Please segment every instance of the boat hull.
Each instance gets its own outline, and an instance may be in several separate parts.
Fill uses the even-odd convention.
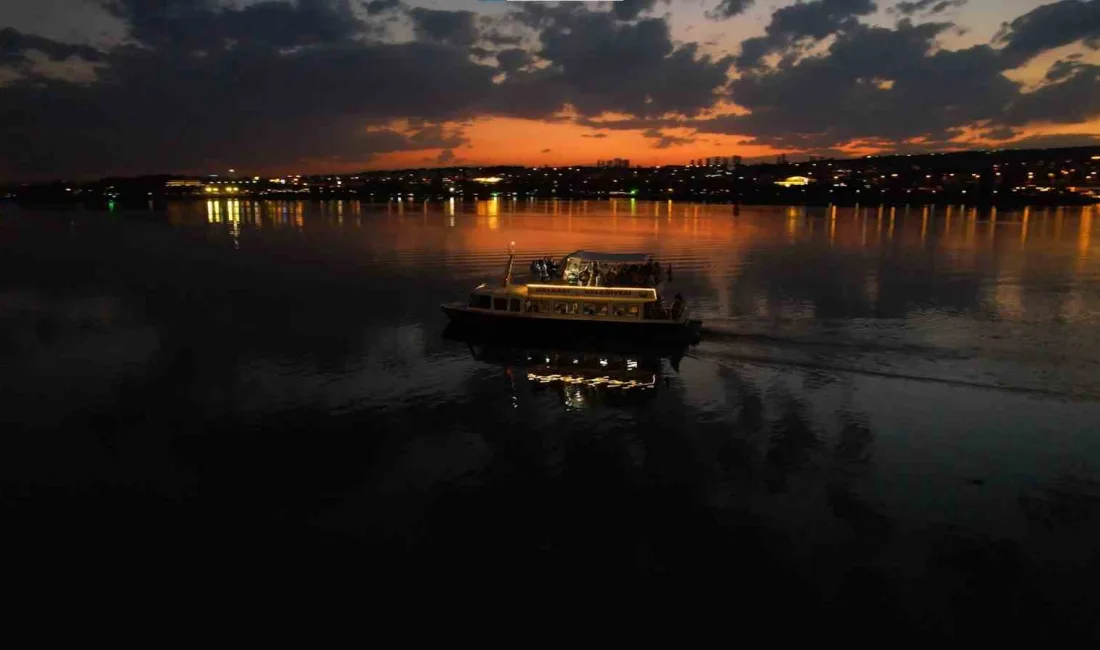
[[[597,321],[589,319],[540,317],[510,312],[487,312],[469,308],[462,303],[442,304],[442,309],[449,319],[452,327],[466,332],[507,337],[533,337],[541,341],[563,340],[580,342],[615,341],[626,341],[652,343],[689,344],[698,342],[701,324],[698,320],[665,321],[647,320],[630,321],[622,320]]]

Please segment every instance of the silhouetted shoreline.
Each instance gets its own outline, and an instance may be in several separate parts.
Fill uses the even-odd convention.
[[[235,169],[231,175],[164,175],[79,182],[59,180],[47,183],[12,185],[0,189],[0,198],[31,203],[70,203],[99,206],[156,204],[170,199],[357,200],[375,203],[394,201],[547,200],[609,200],[614,198],[720,204],[768,205],[965,205],[1007,208],[1031,206],[1078,206],[1100,202],[1100,147],[1077,147],[1060,149],[971,151],[941,154],[874,156],[854,159],[821,159],[773,164],[722,164],[645,167],[606,166],[530,167],[507,166],[367,171],[352,174],[266,177]]]
[[[523,203],[530,200],[587,201],[631,200],[649,202],[670,200],[683,203],[711,205],[728,205],[734,213],[741,207],[762,206],[849,207],[862,206],[915,207],[954,206],[966,206],[985,209],[1021,209],[1027,207],[1078,207],[1100,203],[1099,198],[1057,194],[1000,198],[957,195],[948,195],[932,199],[928,197],[896,197],[878,194],[868,194],[860,197],[842,196],[831,199],[826,197],[772,196],[750,196],[735,200],[700,199],[692,196],[657,196],[611,197],[577,195],[567,196],[553,196],[532,195],[524,197],[501,197],[497,200]],[[284,197],[189,197],[121,198],[109,200],[83,200],[54,196],[8,200],[12,204],[32,206],[66,206],[89,210],[160,210],[169,202],[226,201],[289,201],[293,202],[358,201],[370,204],[398,203],[396,200],[367,199],[351,193],[334,193],[327,196]],[[450,199],[442,197],[415,197],[401,197],[403,203],[449,203]],[[493,196],[454,199],[459,204],[493,199]]]

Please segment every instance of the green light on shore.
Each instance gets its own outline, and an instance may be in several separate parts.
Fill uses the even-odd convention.
[[[108,204],[109,211],[114,212],[116,204],[114,200],[110,200]]]
[[[632,189],[630,193],[632,194],[630,195],[636,195],[637,193],[637,189]]]

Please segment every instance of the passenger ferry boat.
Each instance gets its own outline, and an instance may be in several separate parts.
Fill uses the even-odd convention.
[[[586,339],[595,338],[694,343],[698,340],[701,321],[691,319],[686,304],[678,294],[670,307],[665,306],[661,290],[671,278],[671,265],[667,272],[647,255],[577,251],[566,256],[558,264],[550,263],[550,270],[533,264],[532,281],[518,284],[511,281],[516,252],[512,247],[503,279],[497,287],[483,283],[474,289],[467,304],[459,302],[443,304],[442,309],[453,324],[481,331]]]

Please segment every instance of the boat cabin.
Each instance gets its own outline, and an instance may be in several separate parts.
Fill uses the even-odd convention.
[[[498,311],[507,311],[520,313],[525,310],[524,305],[527,296],[526,285],[511,285],[499,287],[490,287],[483,283],[473,290],[470,296],[469,308]]]
[[[653,313],[651,306],[657,303],[657,291],[652,288],[577,287],[560,284],[530,284],[501,287],[480,286],[471,293],[469,307],[486,310],[565,316],[626,318],[638,319],[644,315]]]

